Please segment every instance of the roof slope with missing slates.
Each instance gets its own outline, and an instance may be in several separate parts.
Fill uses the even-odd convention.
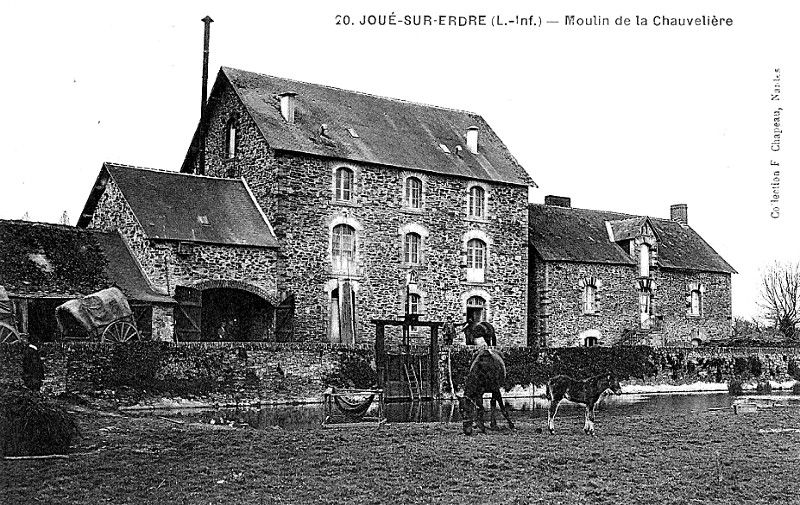
[[[279,247],[273,231],[243,181],[239,179],[225,179],[130,167],[105,162],[104,167],[116,183],[148,237],[152,239],[187,241],[228,245],[263,247]]]
[[[529,240],[531,245],[545,261],[560,261],[632,265],[636,262],[622,247],[610,240],[606,223],[617,222],[623,229],[629,224],[642,224],[646,217],[612,212],[533,204],[529,208]],[[660,267],[671,269],[731,273],[736,273],[735,269],[729,264],[689,226],[684,226],[674,221],[650,217],[650,221],[658,238],[658,262]]]
[[[152,302],[175,302],[172,298],[154,291],[118,234],[45,223],[0,220],[0,285],[4,286],[9,295],[35,298],[39,297],[68,298],[81,297],[112,286],[118,286],[129,299]]]
[[[219,79],[224,77],[230,83],[271,147],[277,149],[425,171],[482,180],[530,186],[535,184],[482,117],[474,113],[426,105],[222,67]],[[296,118],[294,124],[286,123],[280,111],[280,93],[296,92]],[[478,154],[474,155],[466,149],[465,137],[467,129],[474,126],[479,129]],[[453,154],[457,145],[464,147],[460,156],[444,153],[439,144],[445,144]],[[320,137],[319,130],[322,123],[328,126],[328,138]],[[347,130],[352,128],[358,134],[356,139]]]

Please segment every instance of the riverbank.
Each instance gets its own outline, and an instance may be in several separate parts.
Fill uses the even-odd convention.
[[[554,436],[541,432],[541,422],[518,421],[516,429],[465,437],[459,423],[388,424],[380,428],[269,430],[181,422],[156,416],[122,415],[81,408],[77,414],[82,434],[68,459],[28,461],[0,461],[0,488],[9,503],[206,503],[372,504],[385,503],[456,504],[477,502],[570,504],[713,503],[784,503],[800,494],[794,468],[800,448],[796,408],[771,408],[737,416],[729,409],[722,411],[640,413],[623,416],[599,416],[596,438],[582,434],[582,416],[559,416]]]

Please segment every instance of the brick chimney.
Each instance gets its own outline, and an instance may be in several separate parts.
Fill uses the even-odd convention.
[[[546,195],[545,198],[545,205],[562,207],[567,208],[571,208],[571,198],[562,196]]]
[[[467,149],[473,154],[478,154],[478,134],[479,130],[476,126],[472,126],[467,128],[466,135],[466,139]]]
[[[285,92],[280,94],[280,105],[281,113],[285,120],[290,124],[294,124],[295,118],[296,93],[292,92]]]
[[[683,226],[688,226],[688,208],[687,204],[675,204],[670,206],[670,219],[679,223]]]

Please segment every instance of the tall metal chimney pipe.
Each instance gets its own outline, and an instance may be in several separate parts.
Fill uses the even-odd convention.
[[[205,140],[206,130],[206,106],[207,98],[208,76],[209,49],[210,33],[210,24],[213,20],[209,15],[201,19],[204,24],[204,38],[203,61],[202,86],[202,91],[199,146],[199,160],[197,169],[197,173],[201,175],[205,175],[205,151],[206,144]]]

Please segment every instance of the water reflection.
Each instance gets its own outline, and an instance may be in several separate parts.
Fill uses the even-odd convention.
[[[779,404],[800,405],[800,396],[779,393],[763,394],[749,394],[733,398],[728,393],[713,392],[709,393],[606,395],[597,408],[607,416],[622,415],[627,416],[661,414],[677,411],[696,412],[730,407],[735,401],[770,405]],[[197,422],[209,424],[245,425],[259,429],[291,429],[320,428],[325,416],[325,410],[322,404],[278,405],[246,409],[224,408],[208,410],[174,412],[170,415],[184,417],[187,422]],[[438,401],[389,403],[383,407],[388,423],[425,422],[460,422],[456,401]],[[546,399],[537,397],[507,398],[507,403],[512,410],[512,417],[516,420],[546,418],[549,403]],[[559,416],[583,416],[583,406],[566,401],[559,406]],[[367,415],[376,416],[377,405],[373,405]],[[488,409],[490,400],[486,399],[483,404]],[[485,419],[489,419],[488,411]]]

